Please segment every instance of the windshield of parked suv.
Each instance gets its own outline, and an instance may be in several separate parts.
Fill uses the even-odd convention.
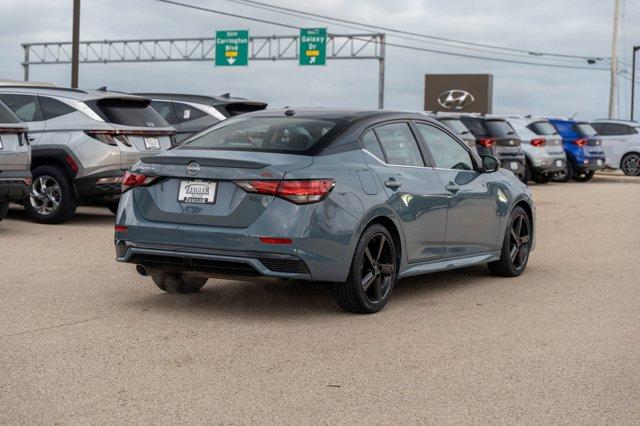
[[[505,121],[501,120],[486,120],[485,123],[486,128],[487,128],[492,136],[500,137],[505,136],[515,136],[516,132],[510,124]]]
[[[195,148],[237,150],[283,152],[301,152],[309,150],[336,126],[336,121],[308,118],[282,117],[251,117],[224,121],[214,127],[209,131],[182,145],[185,148]]]
[[[554,135],[558,134],[554,126],[550,123],[546,121],[540,121],[532,123],[527,126],[534,132],[539,135]]]
[[[0,102],[0,123],[20,123],[20,121],[11,111],[4,103]]]
[[[442,123],[457,134],[461,135],[464,134],[469,134],[470,132],[468,128],[459,120],[457,119],[446,119],[441,121]]]
[[[108,98],[85,102],[90,108],[104,120],[110,123],[135,127],[168,127],[170,126],[164,118],[150,106],[150,100],[117,99],[119,98]]]
[[[597,132],[590,124],[586,123],[578,123],[577,122],[576,127],[578,131],[581,135],[586,137],[597,136],[598,134]]]

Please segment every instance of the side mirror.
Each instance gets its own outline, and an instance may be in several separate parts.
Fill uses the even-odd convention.
[[[489,173],[497,171],[500,167],[500,163],[498,159],[496,157],[489,155],[483,155],[482,157],[482,161],[483,171]]]

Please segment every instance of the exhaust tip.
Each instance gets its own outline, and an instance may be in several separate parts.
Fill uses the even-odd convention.
[[[145,277],[149,276],[148,270],[142,265],[136,265],[136,270],[140,275]]]

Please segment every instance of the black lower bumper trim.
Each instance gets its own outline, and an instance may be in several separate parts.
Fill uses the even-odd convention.
[[[8,202],[19,201],[24,199],[28,196],[29,192],[29,187],[24,180],[0,180],[0,202]]]

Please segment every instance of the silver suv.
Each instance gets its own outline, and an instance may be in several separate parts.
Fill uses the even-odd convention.
[[[120,185],[123,172],[142,157],[157,154],[174,145],[175,131],[150,105],[150,99],[121,93],[36,86],[8,86],[0,86],[0,99],[21,119],[27,124],[32,151],[32,163],[33,185],[29,197],[24,202],[27,215],[34,220],[43,223],[61,223],[72,217],[79,203],[103,204],[116,211],[120,193]]]
[[[619,120],[611,120],[601,119],[591,123],[592,127],[596,130],[602,141],[602,148],[605,154],[607,166],[614,169],[620,168],[626,176],[640,176],[640,125],[638,122]]]
[[[27,195],[31,182],[31,174],[30,170],[31,154],[28,143],[27,128],[9,108],[0,101],[0,221],[4,218],[7,212],[10,202],[23,200]]]
[[[213,96],[167,93],[136,93],[137,95],[152,98],[151,106],[170,124],[175,127],[177,142],[181,143],[188,138],[210,127],[227,118],[246,113],[265,109],[268,105],[262,102],[250,101],[243,98],[231,97],[228,93],[221,96]]]
[[[526,181],[532,180],[537,183],[548,183],[556,174],[564,172],[567,166],[566,161],[566,155],[563,148],[562,138],[553,126],[547,119],[541,118],[511,116],[506,119],[516,131],[522,142],[522,146],[525,156],[526,161],[525,168],[525,177]]]

